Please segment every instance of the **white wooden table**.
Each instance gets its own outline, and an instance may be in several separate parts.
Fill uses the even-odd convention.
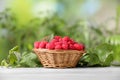
[[[120,80],[120,67],[103,67],[101,68],[73,68],[63,69],[59,69],[43,68],[0,68],[0,80]]]

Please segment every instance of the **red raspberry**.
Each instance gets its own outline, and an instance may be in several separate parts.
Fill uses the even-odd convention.
[[[75,50],[82,50],[82,47],[78,44],[74,44]]]
[[[62,49],[67,50],[68,50],[68,44],[62,44]]]
[[[69,42],[68,40],[68,44],[75,44],[75,42],[74,42],[70,40]]]
[[[53,38],[50,42],[54,43],[59,41],[60,40],[54,39]]]
[[[53,50],[55,47],[56,46],[52,43],[48,43],[46,46],[47,49]]]
[[[49,42],[44,41],[39,44],[39,48],[46,48],[46,44]]]
[[[62,49],[61,45],[56,45],[55,48],[57,50],[61,50]]]
[[[81,50],[85,50],[85,46],[81,43],[79,45],[81,46]]]
[[[62,42],[62,38],[61,39],[60,37],[59,42]]]
[[[55,45],[62,45],[62,42],[56,42]]]
[[[71,44],[75,44],[76,42],[74,40],[70,39],[68,43]]]
[[[36,41],[38,42],[34,42],[34,48],[37,48],[38,50],[40,42]]]
[[[58,40],[62,37],[60,36],[54,36],[55,37],[53,38]]]
[[[70,50],[74,50],[75,48],[73,44],[69,44],[69,48]]]
[[[67,36],[66,35],[65,37],[61,39],[64,41],[69,41],[71,39]]]
[[[68,44],[68,42],[66,41],[62,41],[63,44]]]

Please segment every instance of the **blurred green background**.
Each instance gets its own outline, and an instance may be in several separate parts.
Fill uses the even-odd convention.
[[[114,57],[114,61],[116,62],[120,62],[120,1],[118,0],[0,0],[0,61],[5,58],[8,55],[8,51],[13,47],[17,45],[20,46],[20,51],[32,51],[34,41],[37,41],[48,35],[55,34],[53,35],[69,36],[79,42],[83,42],[86,46],[87,49],[92,48],[94,48],[98,45],[104,43],[108,44],[113,47]]]

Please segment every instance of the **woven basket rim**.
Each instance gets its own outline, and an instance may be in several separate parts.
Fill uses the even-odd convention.
[[[77,63],[80,58],[85,52],[85,51],[71,50],[56,50],[42,49],[36,49],[34,48],[33,50],[38,57],[43,66],[47,68],[70,68],[75,67]]]
[[[55,50],[43,49],[35,49],[34,47],[33,51],[38,51],[51,53],[85,53],[85,51],[72,50]]]

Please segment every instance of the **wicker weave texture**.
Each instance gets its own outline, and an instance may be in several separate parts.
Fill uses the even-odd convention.
[[[70,68],[75,67],[80,58],[83,54],[84,52],[83,51],[71,50],[54,50],[40,49],[34,49],[34,51],[38,57],[44,67],[53,68]]]

